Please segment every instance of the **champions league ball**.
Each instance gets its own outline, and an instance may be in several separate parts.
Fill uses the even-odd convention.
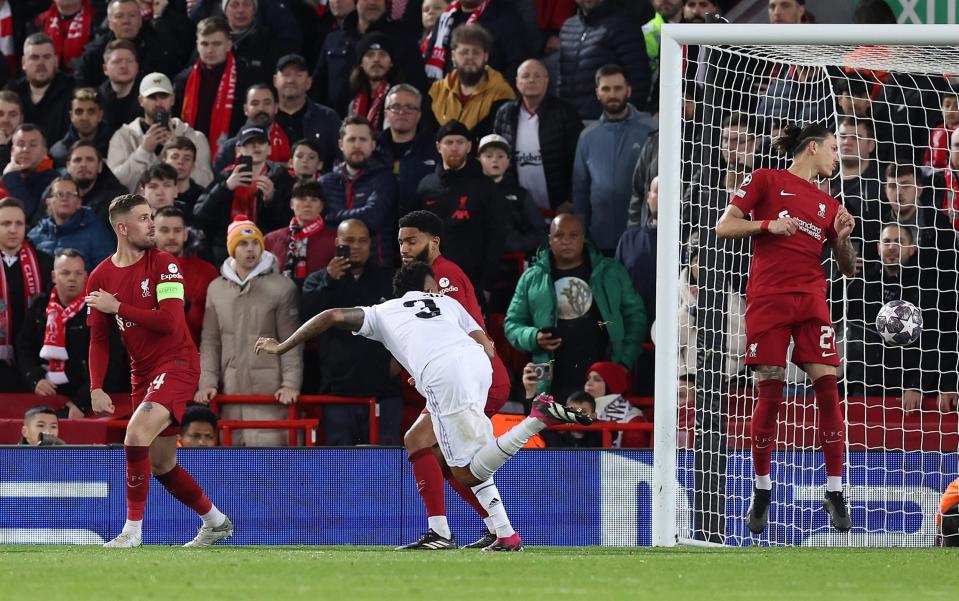
[[[894,300],[885,304],[878,313],[876,320],[876,329],[886,344],[895,345],[906,345],[916,341],[922,332],[923,322],[920,311],[912,304],[903,300]]]

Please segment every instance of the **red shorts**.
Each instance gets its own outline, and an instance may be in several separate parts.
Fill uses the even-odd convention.
[[[795,342],[790,361],[799,366],[810,363],[839,366],[839,359],[835,343],[835,335],[827,303],[823,297],[811,294],[795,293],[783,293],[751,299],[747,297],[745,317],[745,324],[747,343],[745,364],[750,365],[765,365],[785,367],[790,338]]]
[[[193,399],[198,385],[200,372],[199,365],[190,360],[178,359],[158,368],[148,376],[142,379],[134,377],[132,383],[132,402],[134,410],[143,402],[151,402],[161,405],[170,412],[173,423],[161,432],[158,436],[169,436],[178,434],[180,430],[180,423],[187,406]]]

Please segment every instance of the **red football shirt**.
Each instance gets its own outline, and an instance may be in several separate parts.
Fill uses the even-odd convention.
[[[773,220],[791,217],[799,220],[799,227],[793,235],[785,236],[766,233],[753,237],[753,247],[747,287],[747,298],[790,292],[808,293],[825,296],[826,284],[822,264],[822,249],[826,241],[836,238],[837,234],[833,226],[835,218],[840,208],[839,202],[812,183],[784,170],[758,169],[747,177],[730,202],[745,214],[751,214],[754,221]]]
[[[109,321],[114,320],[120,330],[121,337],[131,359],[131,370],[134,380],[145,378],[161,367],[175,360],[185,360],[190,365],[198,364],[199,355],[188,328],[183,308],[184,292],[183,285],[184,279],[177,260],[171,254],[155,249],[148,249],[137,263],[126,267],[117,267],[109,256],[92,271],[87,282],[87,291],[106,290],[121,302],[119,313],[111,316],[89,308],[87,320],[93,338],[95,329],[100,333],[110,326]],[[161,310],[161,303],[172,303],[176,310],[167,312]],[[153,327],[137,323],[136,316],[142,316],[148,319]],[[97,383],[91,378],[91,384],[95,389]]]

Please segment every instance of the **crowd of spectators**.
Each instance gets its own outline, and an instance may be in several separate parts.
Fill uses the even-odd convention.
[[[404,397],[411,395],[400,368],[381,347],[342,333],[328,332],[299,352],[277,357],[250,353],[257,336],[286,337],[303,321],[329,307],[375,303],[390,296],[390,276],[400,260],[397,221],[412,211],[431,211],[442,221],[442,254],[465,271],[486,313],[521,358],[513,363],[514,400],[519,404],[543,390],[614,423],[643,419],[622,395],[652,392],[652,362],[641,357],[654,318],[658,176],[659,39],[663,23],[702,22],[729,3],[709,0],[285,0],[0,0],[0,85],[0,250],[4,259],[0,311],[0,391],[70,398],[60,417],[90,416],[83,295],[86,275],[116,247],[106,212],[112,197],[140,192],[154,211],[157,246],[177,257],[185,277],[187,320],[203,361],[196,406],[184,421],[181,445],[215,444],[216,417],[203,407],[219,394],[268,394],[281,405],[226,406],[224,419],[277,419],[303,394],[374,396],[380,401],[381,441],[399,444]],[[892,285],[927,290],[920,267],[955,265],[956,196],[959,192],[959,100],[946,79],[931,84],[942,111],[922,111],[905,136],[888,115],[900,106],[879,82],[836,76],[843,172],[832,183],[858,218],[864,279],[849,323],[867,324],[853,338],[870,352],[876,342],[867,325]],[[768,128],[730,109],[724,116],[715,165],[684,166],[686,208],[710,206],[735,191],[759,161],[777,122],[824,117],[823,106],[802,102],[821,81],[800,69],[768,77],[754,106],[737,108],[769,119]],[[331,406],[324,413],[325,442],[344,445],[366,442],[367,410],[357,406]],[[114,335],[106,392],[129,392],[124,348]],[[769,0],[769,22],[811,22],[801,0]],[[684,314],[694,332],[698,265],[694,262],[681,274]],[[240,430],[234,445],[284,445],[285,430]],[[683,344],[684,387],[694,388],[694,336]],[[683,230],[687,258],[697,256],[697,226]],[[924,295],[915,302],[929,311],[955,299]],[[871,0],[857,18],[881,17],[884,3]],[[899,387],[932,392],[910,372]],[[562,435],[551,442],[581,446],[594,438]],[[648,437],[621,435],[616,444],[648,445]],[[686,91],[688,110],[696,112],[702,94]],[[530,378],[539,364],[549,365],[551,378]],[[737,302],[744,285],[733,284],[728,302]],[[684,221],[694,225],[701,216],[690,209]],[[702,141],[685,132],[689,148]],[[730,376],[743,367],[731,360]],[[939,332],[956,326],[939,321]]]

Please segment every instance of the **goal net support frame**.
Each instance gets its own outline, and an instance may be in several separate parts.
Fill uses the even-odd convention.
[[[677,496],[683,490],[677,479],[678,419],[679,280],[682,216],[679,200],[683,195],[682,157],[683,139],[683,50],[685,45],[726,46],[959,46],[959,27],[944,25],[766,25],[725,24],[667,24],[662,28],[660,64],[659,197],[657,254],[656,349],[654,458],[652,501],[653,506],[652,541],[653,546],[674,546],[678,544],[710,544],[709,537],[694,540],[684,535],[695,515],[690,505],[715,503],[721,515],[725,510],[725,457],[718,466],[710,466],[716,473],[698,474],[692,503]],[[702,445],[721,445],[720,456],[725,452],[722,418],[720,424],[698,423],[694,453],[701,450]],[[697,394],[701,394],[702,385],[697,385]],[[717,496],[714,500],[705,499],[712,494]],[[724,526],[713,524],[721,532]]]

